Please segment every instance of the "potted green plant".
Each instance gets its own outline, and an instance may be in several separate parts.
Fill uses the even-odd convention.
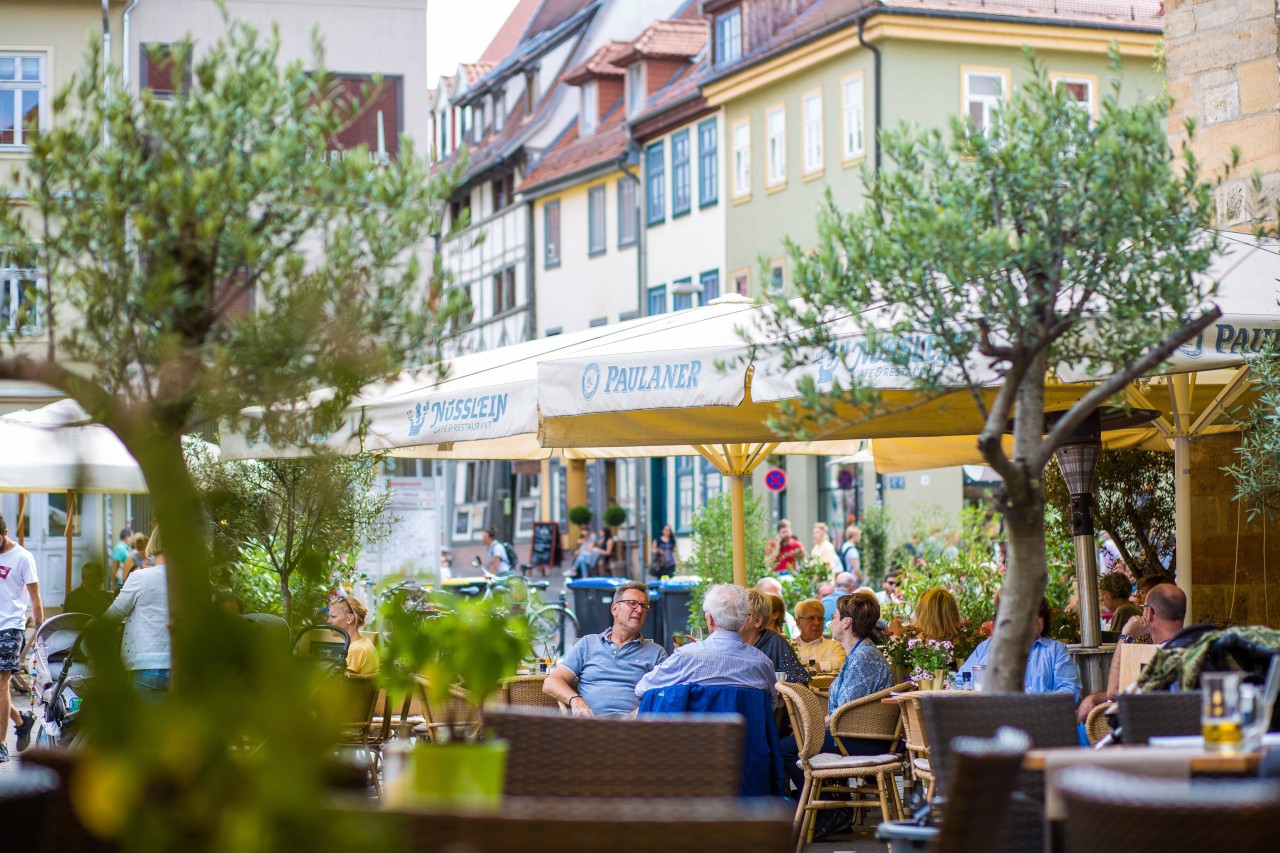
[[[913,637],[907,640],[907,652],[913,671],[912,678],[921,690],[940,689],[946,684],[946,670],[953,658],[953,644],[949,641]]]
[[[616,504],[612,504],[605,508],[604,517],[605,524],[616,529],[625,523],[627,516],[627,510],[623,506]]]
[[[519,665],[530,653],[527,621],[507,612],[497,601],[441,596],[433,600],[433,609],[426,613],[415,607],[406,608],[403,599],[393,599],[383,607],[383,618],[390,627],[382,675],[387,688],[400,695],[415,687],[415,674],[424,677],[430,705],[446,715],[438,743],[421,743],[409,754],[397,794],[406,802],[496,809],[500,802],[506,764],[507,744],[485,736],[484,704],[500,690],[504,679],[514,676]],[[457,704],[449,698],[459,688],[465,689],[470,702],[479,709],[479,724],[473,732],[470,721],[454,717]]]

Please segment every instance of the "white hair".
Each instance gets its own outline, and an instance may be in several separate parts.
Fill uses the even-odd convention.
[[[711,616],[717,628],[737,632],[742,628],[749,613],[749,602],[746,589],[730,584],[716,584],[709,588],[704,598],[703,611]]]
[[[771,576],[762,577],[756,584],[755,588],[760,591],[775,594],[781,596],[782,592],[782,583],[776,578]]]

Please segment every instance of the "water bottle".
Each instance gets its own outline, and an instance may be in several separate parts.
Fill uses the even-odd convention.
[[[964,690],[973,690],[972,677],[972,673],[967,671],[959,673],[960,683],[959,689]]]

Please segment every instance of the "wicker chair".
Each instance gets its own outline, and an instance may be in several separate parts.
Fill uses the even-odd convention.
[[[548,708],[560,708],[559,703],[554,699],[543,692],[543,686],[547,676],[543,674],[534,674],[506,679],[502,683],[501,699],[504,704],[512,706]]]
[[[1099,850],[1158,850],[1162,853],[1200,853],[1204,850],[1222,848],[1245,851],[1272,850],[1280,833],[1280,790],[1273,784],[1251,780],[1186,781],[1142,777],[1095,768],[1078,767],[1065,770],[1056,778],[1068,814],[1063,826],[1066,853],[1092,853]]]
[[[1112,706],[1112,702],[1108,701],[1101,703],[1093,708],[1088,715],[1085,722],[1085,730],[1089,745],[1094,746],[1104,737],[1112,732],[1112,728],[1106,713]]]
[[[465,689],[456,685],[450,688],[449,698],[444,708],[432,703],[429,696],[429,683],[424,677],[414,675],[414,680],[424,721],[412,730],[414,736],[433,742],[439,740],[441,732],[451,726],[461,727],[465,734],[472,734],[479,725],[480,716],[478,708],[471,702],[470,697]]]
[[[781,683],[776,686],[786,703],[799,753],[799,762],[804,774],[804,782],[794,817],[797,853],[812,840],[814,821],[817,809],[848,808],[863,809],[878,806],[885,821],[899,817],[901,810],[894,776],[901,766],[900,756],[890,752],[869,756],[851,756],[822,753],[826,729],[825,720],[827,705],[821,698],[803,686]],[[837,734],[837,719],[846,724],[838,733],[844,736],[885,737],[886,720],[869,712],[855,713],[858,708],[845,709],[850,706],[863,704],[874,698],[876,706],[892,708],[894,715],[898,713],[897,706],[881,706],[879,700],[889,693],[883,691],[838,709],[832,720],[833,737]],[[874,779],[876,784],[874,796],[869,788],[849,786],[843,782],[851,778]],[[851,800],[822,800],[823,792],[849,793]]]
[[[343,679],[343,706],[340,711],[343,730],[337,745],[340,750],[353,750],[363,755],[375,793],[381,798],[380,770],[381,766],[381,748],[389,733],[390,721],[388,696],[386,690],[380,690],[372,679],[350,677]],[[381,722],[375,722],[381,703]]]
[[[936,777],[935,788],[946,799],[942,805],[944,820],[949,807],[952,742],[956,737],[991,737],[1001,725],[1013,725],[1027,734],[1032,748],[1079,746],[1073,696],[1064,694],[1030,695],[1018,693],[976,693],[965,691],[939,691],[919,694],[930,748],[930,764]],[[1046,843],[1043,817],[1044,782],[1042,773],[1023,771],[1017,774],[1011,816],[1004,849],[1009,852],[1042,849]]]
[[[433,813],[422,811],[386,811],[371,813],[354,805],[341,809],[337,817],[357,817],[374,837],[385,841],[388,848],[419,853],[462,851],[469,853],[596,853],[601,850],[660,850],[664,853],[740,853],[744,850],[781,853],[790,847],[790,809],[775,801],[745,801],[735,798],[692,797],[664,799],[626,800],[507,797],[498,814]],[[614,769],[626,761],[605,761]]]
[[[620,798],[730,797],[739,795],[746,725],[738,715],[665,715],[635,719],[566,717],[547,709],[495,708],[486,712],[486,726],[509,744],[504,793],[513,797]]]
[[[1197,692],[1181,693],[1121,694],[1117,699],[1119,706],[1121,741],[1127,745],[1147,744],[1151,736],[1196,735],[1201,733],[1201,695]]]
[[[907,771],[912,778],[924,783],[926,799],[932,801],[936,784],[936,776],[930,762],[930,747],[923,719],[919,697],[908,694],[900,699],[905,746],[907,753]]]
[[[1030,743],[1025,733],[1013,727],[1001,727],[994,738],[956,738],[951,745],[954,768],[953,790],[940,826],[924,826],[908,821],[896,821],[880,824],[875,837],[891,842],[918,842],[909,849],[917,849],[926,842],[931,853],[962,853],[1000,849],[1004,842],[1010,815],[1013,791],[1022,761]]]

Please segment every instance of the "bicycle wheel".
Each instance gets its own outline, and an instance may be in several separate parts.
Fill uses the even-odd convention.
[[[557,605],[548,605],[530,613],[529,619],[531,640],[535,657],[559,659],[565,653],[567,638],[570,631],[575,638],[578,634],[578,623],[571,611]],[[564,629],[563,635],[561,629],[562,624]]]

